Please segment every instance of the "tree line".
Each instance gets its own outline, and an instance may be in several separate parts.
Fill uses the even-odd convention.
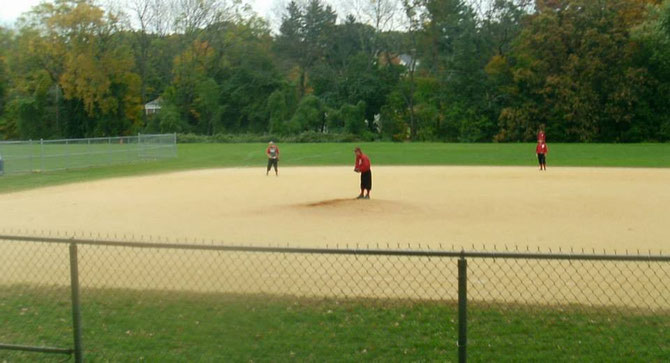
[[[123,135],[151,132],[172,132],[205,135],[343,135],[362,140],[477,142],[533,141],[539,127],[544,127],[551,142],[662,142],[670,140],[670,0],[352,0],[349,14],[340,15],[325,0],[289,1],[276,30],[243,3],[218,0],[130,0],[123,6],[101,6],[94,0],[52,0],[34,7],[12,27],[0,28],[0,137],[4,139],[66,138]],[[144,104],[159,99],[161,111],[147,115]]]

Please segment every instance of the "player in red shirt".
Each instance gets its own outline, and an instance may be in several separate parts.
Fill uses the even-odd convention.
[[[543,141],[539,141],[536,147],[536,153],[540,167],[540,170],[546,170],[546,155],[548,152],[548,148],[547,144]]]
[[[278,176],[278,168],[279,150],[277,146],[275,145],[273,141],[270,141],[268,146],[266,150],[266,154],[268,157],[268,161],[266,175],[266,177],[273,166],[274,168],[276,176]]]
[[[362,152],[360,148],[356,147],[354,151],[356,156],[355,163],[354,171],[361,173],[361,182],[360,186],[361,190],[359,195],[357,199],[370,199],[370,191],[372,187],[371,166],[369,158],[364,154]]]

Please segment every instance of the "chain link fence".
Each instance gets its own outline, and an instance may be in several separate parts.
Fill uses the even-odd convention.
[[[4,141],[0,142],[0,173],[10,174],[51,171],[128,163],[140,161],[176,157],[176,134],[139,134],[135,136],[50,140]]]
[[[342,360],[428,360],[455,361],[466,353],[473,361],[526,360],[612,360],[665,361],[670,355],[670,256],[637,253],[629,255],[604,254],[408,250],[391,248],[321,249],[225,246],[213,243],[141,242],[43,237],[0,236],[0,320],[5,328],[0,331],[0,347],[71,347],[78,328],[72,324],[71,261],[67,246],[76,250],[75,258],[82,322],[83,355],[94,360],[231,360],[235,361]],[[10,361],[34,358],[35,353],[13,352]],[[76,347],[59,351],[73,353]]]

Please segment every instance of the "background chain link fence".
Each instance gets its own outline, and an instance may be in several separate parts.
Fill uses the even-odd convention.
[[[240,247],[211,244],[168,243],[0,236],[0,323],[0,343],[60,347],[72,347],[72,321],[68,245],[76,244],[83,325],[84,356],[94,360],[241,360],[250,361],[319,360],[456,360],[458,347],[458,259],[467,260],[468,355],[473,361],[524,360],[619,360],[664,361],[670,354],[670,256],[637,254],[633,256],[543,253],[434,251],[390,249],[312,249],[280,247]],[[35,359],[33,353],[11,353],[10,361]]]
[[[0,141],[0,173],[11,174],[73,169],[107,165],[129,163],[146,160],[176,157],[176,134],[145,135],[139,134],[135,136],[51,140]]]

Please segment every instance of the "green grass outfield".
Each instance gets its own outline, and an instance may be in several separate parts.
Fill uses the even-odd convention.
[[[264,152],[266,144],[178,144],[178,158],[147,162],[53,172],[16,175],[6,175],[0,178],[0,193],[67,183],[115,177],[204,168],[237,167],[265,167],[266,159]],[[456,144],[434,143],[362,143],[361,148],[370,156],[373,166],[378,165],[448,165],[525,166],[534,167],[537,163],[534,152],[535,144]],[[662,144],[549,144],[548,167],[562,166],[633,167],[670,167],[670,143]],[[355,144],[345,143],[317,143],[313,144],[279,144],[281,155],[280,166],[353,165]]]
[[[457,361],[457,309],[453,302],[419,302],[308,300],[208,294],[82,290],[83,346],[86,360],[96,362],[122,362],[137,361],[160,362],[304,362],[354,362],[365,361],[388,362],[442,362]],[[469,359],[474,362],[566,361],[583,362],[667,362],[670,346],[667,339],[670,317],[607,312],[591,309],[550,309],[471,306],[469,310],[468,347]],[[0,317],[3,327],[0,331],[0,342],[6,342],[71,348],[73,344],[67,289],[16,289],[0,289]],[[48,361],[63,362],[63,355],[0,351],[0,361],[19,362]]]

